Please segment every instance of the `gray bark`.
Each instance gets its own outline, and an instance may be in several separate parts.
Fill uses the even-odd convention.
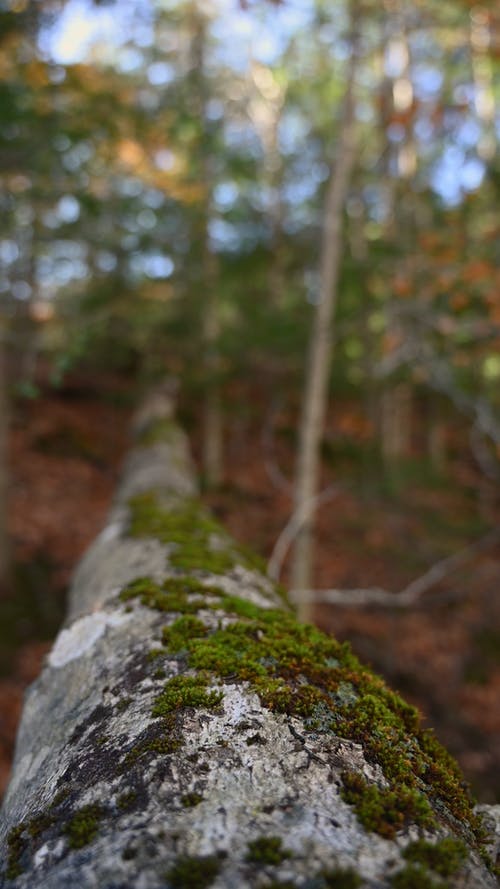
[[[276,712],[249,681],[235,674],[204,673],[207,689],[220,695],[220,703],[181,704],[165,718],[151,711],[174,677],[201,676],[183,652],[161,644],[162,629],[179,619],[181,609],[163,613],[137,599],[119,598],[124,586],[146,576],[159,583],[184,576],[175,558],[181,544],[151,536],[137,536],[131,521],[131,498],[153,491],[164,512],[193,504],[196,486],[185,437],[172,421],[170,395],[160,392],[138,417],[136,432],[143,441],[130,453],[108,522],[76,571],[65,625],[59,633],[40,676],[28,692],[18,738],[12,778],[3,806],[0,828],[0,886],[10,889],[183,889],[212,886],[216,889],[287,887],[318,889],[359,883],[340,883],[341,875],[351,868],[365,889],[390,889],[397,874],[410,867],[401,854],[420,835],[433,842],[453,833],[465,839],[469,853],[452,877],[435,885],[476,889],[496,884],[478,854],[469,829],[450,814],[442,800],[434,800],[435,824],[423,830],[409,818],[391,837],[364,828],[341,789],[346,771],[363,777],[369,787],[383,794],[391,779],[362,745],[292,712]],[[239,621],[246,628],[251,618],[232,613],[233,606],[220,600],[221,591],[262,609],[269,619],[277,608],[278,628],[294,620],[277,590],[264,575],[246,565],[234,542],[221,530],[210,534],[210,553],[235,556],[234,565],[221,571],[191,570],[187,601],[204,625],[205,639]],[[298,693],[307,681],[306,668],[290,682]],[[357,695],[346,681],[337,690],[340,696]],[[254,634],[257,644],[267,633],[264,619]],[[261,663],[271,677],[274,658],[263,657]],[[152,419],[163,421],[155,436],[150,436]],[[431,798],[425,785],[419,781],[421,799]],[[335,675],[334,661],[323,668]]]

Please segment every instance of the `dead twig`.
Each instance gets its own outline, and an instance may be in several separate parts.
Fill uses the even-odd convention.
[[[291,497],[293,492],[293,485],[286,477],[277,463],[274,456],[275,452],[275,420],[282,403],[275,399],[269,408],[266,419],[261,432],[261,444],[264,455],[264,466],[267,474],[270,480],[277,489],[284,491],[287,495]]]
[[[289,549],[305,522],[310,511],[314,510],[328,501],[334,498],[342,490],[342,486],[338,483],[330,486],[317,495],[306,502],[305,509],[295,510],[280,534],[276,542],[267,566],[267,572],[269,577],[275,581],[279,581],[283,564]]]
[[[293,602],[302,601],[321,603],[335,604],[347,607],[360,607],[368,605],[374,605],[383,607],[406,608],[417,604],[421,597],[444,578],[461,567],[478,554],[500,541],[500,527],[495,527],[478,540],[450,556],[446,557],[435,564],[422,575],[414,580],[398,593],[392,593],[381,588],[306,590],[292,590],[289,595]]]

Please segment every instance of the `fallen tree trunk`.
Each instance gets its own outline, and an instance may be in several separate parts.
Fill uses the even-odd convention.
[[[195,500],[196,488],[185,437],[172,421],[170,396],[158,394],[142,413],[136,428],[137,446],[129,457],[108,524],[77,569],[70,597],[68,618],[25,702],[11,783],[5,799],[0,834],[1,886],[36,889],[167,889],[260,887],[436,889],[440,887],[493,887],[497,883],[485,860],[485,836],[454,761],[420,725],[418,714],[356,660],[347,646],[295,620],[280,592]]]

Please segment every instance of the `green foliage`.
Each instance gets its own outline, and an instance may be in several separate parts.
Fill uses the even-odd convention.
[[[184,808],[192,808],[200,804],[203,799],[203,795],[193,791],[185,794],[181,797],[181,802]]]
[[[360,774],[353,772],[346,772],[343,776],[342,798],[354,807],[359,820],[368,831],[373,831],[388,839],[393,839],[397,833],[412,823],[429,828],[437,825],[431,806],[421,792],[404,785],[396,786],[392,789],[380,788],[374,784],[369,784]]]
[[[197,670],[214,673],[224,679],[238,678],[249,681],[263,704],[273,710],[307,718],[310,731],[324,727],[338,735],[361,742],[369,758],[381,765],[392,789],[387,791],[371,786],[365,788],[361,776],[345,779],[344,792],[356,805],[363,823],[385,835],[392,835],[411,819],[428,826],[432,821],[432,811],[420,789],[422,779],[431,786],[431,792],[446,804],[457,818],[468,820],[477,828],[470,799],[463,787],[457,765],[428,732],[420,730],[418,713],[354,658],[348,646],[340,644],[311,627],[299,624],[294,618],[283,613],[261,609],[259,620],[238,621],[206,635],[197,624],[191,639],[183,633],[175,645],[176,634],[166,630],[167,645],[172,653],[181,650],[189,652],[188,664]],[[345,697],[345,692],[338,689],[347,681],[357,694]]]
[[[232,568],[238,558],[227,541],[227,534],[216,521],[203,511],[198,503],[187,503],[177,510],[165,510],[159,506],[155,496],[150,494],[136,495],[130,502],[131,518],[129,533],[134,537],[152,536],[164,543],[175,545],[169,559],[172,566],[187,572],[201,570],[216,574],[223,574]],[[219,546],[212,544],[213,537],[221,541]]]
[[[89,804],[78,810],[68,822],[64,828],[64,832],[68,838],[69,846],[74,849],[79,849],[91,843],[97,834],[99,829],[99,824],[105,814],[105,810],[101,804]]]
[[[215,856],[191,857],[185,856],[178,858],[176,862],[166,875],[168,886],[172,889],[205,889],[213,884],[218,874],[220,869],[220,860]]]
[[[175,727],[172,722],[166,720],[162,726],[163,733],[151,738],[146,738],[133,746],[126,756],[123,765],[123,769],[127,769],[135,764],[145,756],[162,756],[169,755],[177,751],[183,745],[183,738],[175,731]]]
[[[6,875],[8,879],[14,879],[23,872],[22,857],[27,845],[27,841],[25,835],[25,827],[23,823],[11,829],[7,836],[7,846],[8,854]]]
[[[128,810],[132,808],[137,799],[137,792],[134,790],[129,790],[121,794],[117,799],[116,803],[119,810],[124,811]]]
[[[358,874],[352,869],[335,868],[327,871],[322,872],[321,876],[324,883],[325,889],[358,889],[361,885],[362,881]]]
[[[263,836],[248,843],[248,850],[246,857],[246,862],[262,865],[279,865],[286,859],[291,857],[291,853],[283,847],[282,838],[273,836]]]
[[[172,438],[178,438],[178,426],[169,419],[163,418],[155,420],[148,424],[143,431],[139,435],[136,441],[138,446],[151,446],[160,443],[169,443]]]
[[[394,889],[443,889],[443,885],[442,881],[434,879],[425,869],[418,865],[410,864],[393,876],[391,880],[391,886]]]
[[[444,877],[449,877],[456,873],[467,858],[467,850],[465,844],[453,837],[447,837],[432,843],[423,839],[411,843],[403,850],[403,857],[412,863],[420,864],[425,867]]]
[[[164,716],[186,707],[191,707],[209,709],[216,709],[221,703],[223,696],[221,692],[213,691],[207,691],[207,683],[210,676],[200,673],[195,676],[178,675],[169,680],[154,704],[152,716]]]
[[[197,618],[191,615],[185,615],[177,620],[171,625],[163,629],[162,635],[162,639],[165,645],[175,651],[179,651],[188,645],[189,640],[193,638],[206,636],[207,631],[206,626]]]

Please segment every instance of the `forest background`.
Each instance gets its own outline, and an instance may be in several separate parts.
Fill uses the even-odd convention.
[[[422,710],[442,741],[457,755],[478,797],[490,803],[500,798],[500,529],[500,278],[498,268],[498,70],[500,23],[491,5],[457,0],[285,0],[278,2],[223,0],[0,0],[0,791],[5,787],[23,688],[33,678],[62,618],[65,592],[75,563],[104,521],[127,442],[127,424],[141,392],[168,376],[178,379],[179,416],[189,432],[207,502],[235,536],[266,558],[271,574],[294,588],[303,615],[345,639]]]

